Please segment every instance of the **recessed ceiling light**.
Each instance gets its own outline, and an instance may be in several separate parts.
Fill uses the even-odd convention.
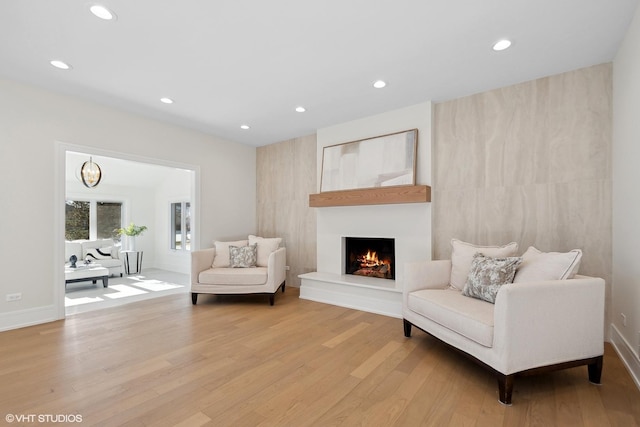
[[[116,15],[111,11],[104,6],[100,5],[94,5],[90,7],[90,10],[95,16],[104,20],[112,20],[116,19]]]
[[[493,50],[496,51],[501,51],[506,49],[510,47],[512,43],[510,42],[512,41],[504,39],[497,42],[493,45]]]
[[[301,113],[306,111],[305,107],[299,106],[295,108],[295,111]]]
[[[68,64],[60,60],[53,60],[49,63],[53,66],[60,69],[67,70],[71,69],[71,66]]]
[[[378,88],[384,88],[386,86],[386,82],[385,82],[381,80],[378,80],[373,83],[374,88],[380,89]]]
[[[166,104],[172,104],[174,101],[170,98],[164,97],[160,99],[160,101]]]
[[[250,129],[250,127],[248,125],[244,124],[240,126],[241,129],[246,130]]]

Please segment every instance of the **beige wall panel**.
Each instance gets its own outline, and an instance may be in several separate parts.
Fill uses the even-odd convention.
[[[575,248],[584,250],[580,273],[602,277],[610,284],[612,252],[612,182],[611,178],[612,122],[612,64],[594,66],[434,105],[433,168],[433,243],[434,259],[450,258],[450,239],[456,238],[479,244],[502,244],[514,241],[519,242],[521,254],[531,245],[543,251],[565,251]],[[606,304],[609,308],[610,292],[608,287]]]
[[[287,249],[287,265],[291,266],[287,274],[287,285],[300,287],[299,274],[316,270],[316,214],[314,209],[308,207],[308,194],[316,192],[316,135],[311,135],[257,148],[256,156],[257,168],[257,231],[259,235],[270,237],[275,236],[284,238]]]

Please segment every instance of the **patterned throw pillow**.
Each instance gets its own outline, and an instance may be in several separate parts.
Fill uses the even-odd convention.
[[[468,278],[462,293],[463,295],[484,300],[491,303],[495,303],[496,297],[501,285],[512,283],[518,266],[522,263],[522,257],[493,258],[487,257],[481,253],[476,253],[473,258]]]
[[[92,261],[96,260],[107,259],[112,259],[111,251],[112,253],[112,247],[103,247],[101,248],[92,248],[88,249],[86,254],[85,259],[91,259]]]
[[[229,245],[229,263],[231,268],[247,268],[256,266],[257,256],[257,245],[256,244],[252,245],[240,247]]]

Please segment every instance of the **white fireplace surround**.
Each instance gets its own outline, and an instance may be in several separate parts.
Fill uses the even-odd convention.
[[[322,208],[317,211],[317,273],[308,273],[300,276],[302,280],[300,294],[301,298],[383,314],[395,317],[401,317],[401,295],[404,278],[404,265],[407,261],[430,259],[431,255],[430,228],[431,209],[428,203],[383,205]],[[383,279],[349,275],[344,274],[344,239],[346,237],[382,237],[395,239],[395,280]]]
[[[300,275],[301,281],[300,298],[312,300],[401,318],[401,305],[405,263],[416,260],[431,259],[431,203],[408,203],[401,204],[331,207],[316,208],[317,226],[317,272]],[[431,143],[431,103],[429,102],[319,130],[317,134],[317,145],[318,171],[322,171],[322,149],[326,146],[416,128],[418,132],[416,184],[430,185]],[[391,280],[349,275],[344,274],[344,258],[343,237],[379,237],[395,239],[395,281]]]

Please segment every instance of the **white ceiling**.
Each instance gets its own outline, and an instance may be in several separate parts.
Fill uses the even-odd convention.
[[[98,0],[117,14],[117,21],[101,21],[89,12],[92,1],[64,0],[1,0],[0,5],[0,76],[79,96],[150,117],[198,129],[232,141],[258,146],[314,133],[316,129],[430,100],[437,102],[613,60],[639,0],[215,0]],[[514,45],[505,52],[493,52],[490,46],[502,37],[511,39]],[[72,64],[73,70],[63,71],[48,65],[51,59],[60,59]],[[372,83],[379,78],[389,82],[385,89],[372,89]],[[160,97],[174,98],[175,104],[166,105],[159,102]],[[294,108],[300,104],[308,108],[306,113],[295,113]],[[250,130],[240,130],[240,124],[250,124]]]

